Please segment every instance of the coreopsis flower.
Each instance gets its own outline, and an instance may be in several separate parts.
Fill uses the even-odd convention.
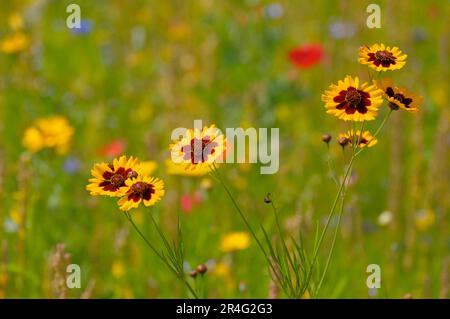
[[[404,87],[400,87],[394,86],[391,80],[386,78],[379,82],[379,87],[382,88],[385,97],[388,102],[389,107],[393,110],[403,109],[409,112],[418,112],[420,106],[423,102],[423,97],[411,92]]]
[[[397,47],[387,47],[383,44],[375,44],[369,47],[365,46],[360,47],[359,52],[359,57],[358,61],[362,64],[367,64],[371,68],[377,71],[381,71],[394,70],[402,68],[406,63],[406,59],[407,55],[402,53],[402,51]]]
[[[34,153],[46,148],[54,148],[58,154],[64,154],[68,151],[72,137],[74,133],[74,130],[65,117],[59,116],[52,116],[48,117],[37,119],[32,126],[28,127],[25,131],[22,143],[30,152]]]
[[[198,175],[204,175],[210,171],[210,166],[214,163],[223,161],[226,149],[226,139],[219,129],[212,125],[209,127],[204,127],[201,131],[197,129],[193,130],[191,129],[187,130],[183,138],[170,145],[171,153],[171,160],[175,165],[179,165],[177,169],[180,173],[185,172],[185,175],[191,175],[191,173]]]
[[[232,232],[223,237],[220,243],[220,249],[225,252],[229,252],[246,249],[250,244],[250,237],[248,233],[246,232]]]
[[[165,193],[164,188],[164,184],[162,180],[155,178],[147,176],[140,175],[134,179],[127,179],[125,183],[126,183],[126,190],[123,197],[118,201],[118,206],[119,204],[121,210],[127,211],[133,208],[137,208],[141,202],[146,206],[152,206],[163,197]]]
[[[348,145],[352,146],[352,145],[358,143],[357,147],[362,148],[368,146],[366,147],[371,147],[378,143],[377,139],[368,131],[364,131],[361,135],[361,130],[357,130],[355,135],[354,130],[351,130],[346,133],[340,134],[339,133],[338,139],[346,140]]]
[[[289,51],[288,55],[291,62],[297,67],[302,69],[309,68],[315,65],[320,62],[323,58],[324,54],[324,50],[320,44],[310,44],[298,47],[297,47]]]
[[[122,156],[118,159],[114,159],[112,163],[104,163],[95,164],[91,172],[93,178],[89,179],[90,184],[85,187],[93,196],[101,195],[105,195],[113,197],[119,197],[124,195],[128,190],[126,183],[126,181],[135,179],[140,176],[140,168],[138,159],[131,157]]]
[[[322,100],[325,104],[328,113],[346,121],[365,121],[374,120],[377,114],[379,108],[382,103],[382,90],[378,89],[376,85],[370,85],[367,83],[363,83],[360,87],[358,77],[353,78],[350,76],[346,76],[345,80],[341,80],[336,84],[330,85],[329,90],[326,90],[322,96]]]
[[[21,32],[17,32],[2,40],[0,44],[0,51],[1,51],[7,54],[12,54],[20,52],[26,49],[29,45],[29,39],[27,35]]]

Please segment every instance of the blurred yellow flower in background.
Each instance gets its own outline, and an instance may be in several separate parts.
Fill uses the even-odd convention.
[[[435,224],[436,217],[433,211],[429,209],[423,209],[418,212],[415,216],[415,223],[416,227],[418,230],[423,232],[428,230],[429,228]]]
[[[220,243],[220,249],[224,252],[230,252],[239,250],[243,250],[249,247],[250,243],[250,237],[248,233],[246,232],[232,232],[223,237]]]
[[[8,18],[8,25],[11,30],[16,31],[23,29],[24,25],[24,21],[22,17],[19,13],[12,13]]]
[[[114,278],[118,279],[122,278],[125,273],[125,268],[123,262],[122,262],[118,260],[114,261],[111,267],[111,273]]]
[[[7,37],[1,41],[0,46],[0,50],[5,53],[7,54],[11,54],[20,52],[24,50],[28,47],[29,43],[29,39],[27,35],[21,32],[17,32]]]
[[[156,169],[158,165],[157,164],[155,161],[144,161],[140,163],[140,170],[141,174],[146,175],[151,175]]]
[[[68,151],[72,137],[74,133],[74,129],[64,117],[56,115],[53,116],[37,119],[32,126],[28,127],[25,131],[22,143],[30,152],[35,153],[45,148],[54,148],[58,154],[63,155]]]

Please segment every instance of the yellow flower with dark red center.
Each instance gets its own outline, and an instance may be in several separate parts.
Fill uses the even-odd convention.
[[[226,139],[219,129],[212,125],[209,127],[204,127],[201,131],[197,129],[193,130],[191,129],[187,130],[183,138],[170,145],[171,153],[171,160],[174,165],[169,165],[172,170],[172,173],[177,173],[185,175],[202,175],[207,174],[210,170],[210,166],[214,163],[223,161],[225,156],[226,144]]]
[[[229,234],[228,234],[224,237],[222,239],[220,243],[220,249],[225,252],[229,252],[246,249],[250,244],[250,237],[248,233],[246,232],[233,232]]]
[[[0,50],[5,53],[7,54],[11,54],[20,52],[24,50],[28,47],[29,43],[29,39],[28,36],[21,32],[17,32],[7,37],[1,41],[0,46]]]
[[[419,111],[419,107],[423,102],[423,97],[409,91],[407,88],[394,86],[391,80],[386,78],[381,80],[379,84],[380,88],[382,88],[385,97],[388,102],[389,107],[393,110],[397,110],[400,108],[413,113]]]
[[[68,151],[72,137],[74,133],[74,130],[67,120],[67,119],[61,116],[52,116],[48,117],[37,119],[34,124],[26,129],[24,135],[22,142],[25,147],[31,152],[34,153],[46,148],[54,148],[58,154],[64,154]]]
[[[369,131],[365,131],[361,134],[361,130],[357,130],[355,135],[354,130],[351,130],[346,133],[340,134],[339,133],[338,140],[346,141],[345,145],[349,145],[351,146],[354,144],[358,144],[357,146],[360,148],[367,147],[365,146],[370,147],[374,146],[378,142],[376,138],[372,136],[372,135]]]
[[[375,44],[369,47],[365,46],[360,47],[359,52],[359,57],[358,61],[362,64],[367,64],[371,68],[377,71],[395,70],[403,67],[406,63],[406,59],[407,55],[402,53],[402,51],[397,47],[387,47],[383,44]]]
[[[126,190],[123,197],[118,201],[118,206],[119,204],[121,210],[126,211],[139,206],[141,202],[146,206],[152,206],[163,197],[165,193],[164,189],[164,185],[163,181],[157,178],[153,178],[148,176],[139,175],[136,179],[128,179],[126,182]]]
[[[122,156],[118,159],[114,159],[112,164],[110,163],[101,163],[94,165],[94,167],[91,171],[93,178],[89,179],[90,184],[85,187],[93,196],[100,195],[105,195],[115,197],[123,196],[127,192],[128,188],[125,181],[136,179],[140,174],[139,160],[133,157],[127,158],[126,156]]]
[[[363,83],[360,87],[358,77],[353,78],[349,75],[343,80],[338,81],[337,85],[333,84],[326,90],[322,96],[322,100],[325,104],[328,113],[346,121],[365,121],[374,120],[377,114],[379,108],[382,103],[382,96],[383,92],[374,85],[370,85],[367,83]]]

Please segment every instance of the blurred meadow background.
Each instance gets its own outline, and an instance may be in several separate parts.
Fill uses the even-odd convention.
[[[214,124],[223,129],[227,127],[280,127],[280,169],[276,175],[260,175],[260,164],[228,164],[221,167],[233,192],[252,224],[261,221],[267,229],[274,230],[274,218],[263,197],[270,192],[278,208],[283,227],[288,234],[302,234],[307,246],[312,247],[317,221],[322,226],[337,189],[327,171],[327,149],[321,138],[325,132],[334,136],[329,149],[338,167],[342,166],[342,153],[335,136],[349,126],[326,113],[320,96],[327,87],[350,74],[368,80],[367,67],[357,62],[359,46],[380,43],[398,47],[409,56],[404,69],[386,74],[425,97],[420,113],[394,112],[375,146],[362,154],[355,167],[331,265],[318,298],[448,298],[450,285],[449,172],[449,1],[376,1],[381,7],[381,29],[368,29],[366,7],[374,1],[283,1],[247,0],[93,1],[20,0],[0,2],[0,298],[171,298],[187,296],[182,286],[134,232],[113,199],[90,196],[85,189],[92,165],[124,154],[137,156],[155,176],[165,180],[166,196],[155,206],[130,211],[139,226],[156,245],[160,243],[147,215],[154,214],[167,234],[175,234],[177,213],[182,217],[186,272],[204,262],[208,273],[195,280],[209,298],[270,298],[273,287],[264,258],[253,241],[244,235],[226,238],[232,233],[247,231],[221,187],[207,176],[197,177],[170,175],[165,167],[171,131],[177,127],[192,127],[194,119],[202,119],[205,125]],[[25,131],[48,116],[60,116],[58,123],[40,122],[47,129],[62,129],[68,137],[62,148],[33,149],[23,143]],[[81,289],[67,289],[56,285],[70,263],[81,265]],[[68,29],[66,7],[73,2],[81,6],[82,29]],[[379,264],[382,275],[381,289],[369,290],[366,285],[368,264]],[[324,260],[329,238],[319,257]],[[385,104],[380,111],[382,116],[388,111]]]

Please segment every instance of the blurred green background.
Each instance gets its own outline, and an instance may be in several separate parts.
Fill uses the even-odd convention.
[[[155,214],[168,234],[175,233],[177,212],[182,212],[186,270],[206,262],[210,270],[198,282],[211,298],[269,298],[270,280],[264,259],[253,240],[247,249],[231,252],[220,250],[221,239],[228,233],[246,230],[223,190],[212,179],[168,175],[164,163],[169,154],[170,132],[177,127],[191,127],[195,118],[222,127],[280,127],[280,171],[274,175],[259,175],[259,165],[231,164],[221,167],[246,214],[255,226],[259,220],[270,230],[275,222],[270,209],[263,201],[266,192],[272,193],[287,232],[294,234],[301,232],[308,245],[312,245],[317,221],[322,225],[337,190],[327,171],[327,152],[321,137],[325,132],[334,136],[330,149],[338,167],[342,166],[342,154],[335,137],[349,125],[326,114],[320,96],[329,85],[349,74],[368,80],[367,67],[357,63],[358,47],[375,43],[397,46],[409,56],[405,68],[388,73],[395,81],[424,96],[425,101],[418,115],[395,111],[375,147],[363,153],[357,164],[331,265],[319,298],[402,298],[409,293],[415,298],[448,298],[450,252],[449,223],[449,65],[449,1],[376,1],[381,7],[381,29],[366,28],[366,6],[374,1],[212,1],[162,1],[76,0],[81,8],[82,29],[74,31],[66,27],[66,6],[75,1],[20,0],[0,2],[0,230],[0,298],[60,298],[54,281],[64,263],[79,263],[82,273],[82,289],[68,289],[65,298],[169,298],[186,296],[183,288],[133,231],[111,198],[91,197],[85,189],[93,164],[125,153],[159,164],[153,174],[166,182],[166,197],[152,208],[131,211],[143,231],[159,245],[147,214]],[[32,154],[21,144],[24,132],[36,119],[57,114],[65,117],[75,131],[69,151],[61,155],[49,148]],[[317,43],[323,50],[323,59],[303,69],[294,65],[288,56],[291,49]],[[382,288],[371,292],[366,285],[368,263],[381,265]],[[55,254],[57,243],[64,243],[67,256]],[[325,259],[328,240],[319,258]]]

